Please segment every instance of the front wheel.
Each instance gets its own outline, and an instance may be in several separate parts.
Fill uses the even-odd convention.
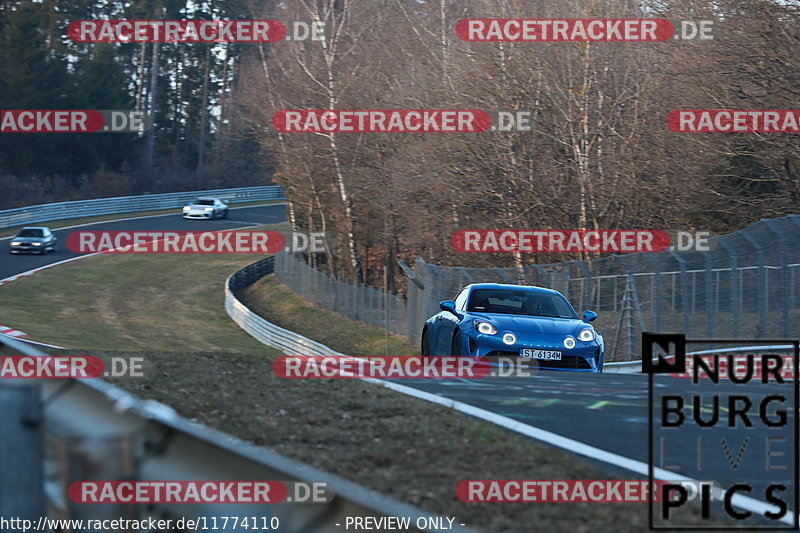
[[[426,357],[430,356],[430,352],[429,339],[428,330],[424,328],[422,335],[420,348],[420,352],[422,357]]]
[[[453,339],[451,345],[451,356],[461,356],[461,336],[460,331],[456,330],[454,334]]]

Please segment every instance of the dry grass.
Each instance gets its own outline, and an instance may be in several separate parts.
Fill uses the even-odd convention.
[[[491,532],[525,532],[543,530],[556,532],[641,531],[647,528],[646,504],[464,504],[455,499],[454,487],[462,479],[605,479],[609,477],[570,454],[459,413],[357,380],[282,380],[272,375],[271,364],[278,353],[254,341],[229,320],[223,309],[223,279],[255,258],[229,255],[168,256],[95,256],[51,269],[0,288],[0,324],[6,320],[37,338],[107,357],[113,355],[144,357],[144,377],[113,380],[116,384],[144,398],[154,399],[172,406],[183,416],[270,448],[436,514],[454,516],[471,526]],[[382,353],[383,332],[317,309],[269,278],[247,292],[249,300],[261,299],[257,307],[283,325],[292,325],[346,353]],[[398,353],[415,350],[399,337],[392,340]]]

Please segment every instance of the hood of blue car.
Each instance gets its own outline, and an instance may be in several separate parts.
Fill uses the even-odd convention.
[[[27,244],[38,242],[44,242],[45,239],[42,237],[15,237],[10,240],[13,242],[19,242]]]
[[[506,331],[542,334],[565,335],[573,334],[582,323],[579,319],[564,319],[515,315],[503,315],[487,314],[482,316],[496,325],[501,332]]]

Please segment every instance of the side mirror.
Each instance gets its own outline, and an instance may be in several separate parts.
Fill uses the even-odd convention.
[[[456,311],[455,306],[455,302],[452,300],[447,300],[440,302],[440,308],[441,310],[449,312],[454,315],[458,317],[458,313]]]
[[[589,310],[588,310],[583,313],[582,321],[587,323],[595,320],[598,316],[596,312]]]

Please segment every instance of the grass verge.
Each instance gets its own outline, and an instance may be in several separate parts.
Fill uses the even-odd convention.
[[[145,377],[111,380],[140,397],[158,400],[175,408],[183,416],[256,443],[440,515],[454,516],[468,525],[491,532],[566,531],[573,533],[602,530],[641,531],[647,527],[647,504],[464,504],[455,499],[454,486],[462,479],[605,479],[609,477],[566,453],[460,413],[357,380],[280,380],[271,373],[271,363],[278,353],[257,343],[226,317],[223,307],[223,280],[235,270],[253,261],[253,257],[229,255],[172,256],[168,255],[110,255],[93,257],[50,269],[0,288],[1,317],[40,339],[75,348],[74,353],[145,358]],[[329,337],[342,352],[374,352],[382,331],[313,310],[312,306],[267,277],[247,292],[262,299],[261,310],[267,313],[287,312],[283,324],[293,324],[318,339]]]
[[[386,352],[385,332],[382,328],[347,319],[341,315],[321,308],[294,293],[273,276],[267,276],[239,293],[237,297],[251,309],[264,318],[285,328],[311,338],[337,351],[351,355],[382,355]],[[391,333],[389,337],[389,354],[402,356],[419,354],[418,347],[410,343],[406,337]]]

